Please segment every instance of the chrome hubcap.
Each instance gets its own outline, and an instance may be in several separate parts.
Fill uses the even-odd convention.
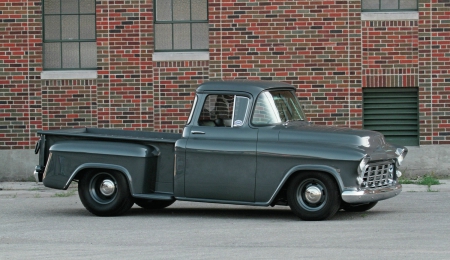
[[[106,196],[110,196],[115,193],[116,187],[113,181],[109,180],[110,179],[104,179],[100,185],[100,187],[99,191],[100,191],[102,195]]]
[[[320,201],[322,197],[322,191],[316,186],[309,186],[305,191],[305,198],[307,202],[312,203],[316,203]]]

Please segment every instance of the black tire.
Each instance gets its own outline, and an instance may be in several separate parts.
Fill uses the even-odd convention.
[[[104,170],[97,170],[85,175],[80,179],[78,187],[79,195],[81,202],[88,211],[98,216],[115,216],[122,215],[132,207],[134,203],[134,201],[130,194],[130,192],[126,178],[122,173],[116,171]]]
[[[351,204],[344,202],[342,202],[341,205],[341,209],[342,209],[348,212],[363,212],[369,210],[375,206],[378,202],[372,202],[365,204]]]
[[[139,206],[145,209],[152,210],[158,210],[163,209],[171,205],[176,201],[174,200],[161,200],[141,199],[135,199],[135,203]]]
[[[338,187],[333,177],[327,174],[319,172],[307,172],[305,173],[301,173],[292,179],[288,187],[287,193],[288,203],[292,211],[302,220],[315,221],[328,219],[335,215],[335,214],[340,208],[340,204],[341,200]]]

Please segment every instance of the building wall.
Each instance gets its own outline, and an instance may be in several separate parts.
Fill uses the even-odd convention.
[[[154,60],[153,0],[111,1],[99,0],[96,7],[97,51],[97,78],[89,78],[65,76],[58,79],[42,79],[42,3],[38,0],[0,0],[0,151],[32,149],[37,139],[36,131],[40,129],[54,129],[74,127],[102,127],[139,130],[180,132],[189,113],[195,87],[203,81],[240,78],[283,81],[293,84],[310,120],[317,124],[345,126],[355,128],[362,128],[362,87],[419,87],[420,145],[450,145],[450,26],[450,0],[419,0],[418,19],[396,19],[380,20],[362,17],[360,0],[281,1],[277,0],[209,0],[209,58],[197,60]]]

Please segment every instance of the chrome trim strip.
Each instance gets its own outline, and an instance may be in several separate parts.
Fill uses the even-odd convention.
[[[344,190],[341,195],[343,201],[350,203],[365,203],[378,201],[386,199],[391,198],[399,194],[402,190],[402,184],[397,184],[394,186],[387,187],[376,189],[352,190]]]

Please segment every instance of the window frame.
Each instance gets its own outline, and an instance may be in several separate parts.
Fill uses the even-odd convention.
[[[209,7],[208,9],[209,4],[207,0],[206,1],[206,20],[174,20],[173,18],[174,14],[173,9],[173,0],[164,0],[167,1],[171,1],[171,14],[172,16],[171,21],[157,21],[157,11],[158,13],[157,2],[159,0],[153,0],[154,12],[153,18],[154,26],[153,34],[154,40],[154,51],[159,53],[170,52],[196,52],[209,51]],[[172,26],[171,30],[172,34],[172,44],[171,49],[156,49],[156,41],[157,37],[156,32],[156,28],[158,24],[171,24]],[[175,24],[189,24],[190,28],[190,49],[179,49],[175,48],[175,44],[174,37],[175,39],[175,34],[173,26]],[[194,38],[192,36],[193,31],[191,26],[194,24],[200,24],[202,23],[208,25],[208,48],[197,49],[193,49],[193,45],[192,42]],[[190,6],[190,19],[192,19],[192,4],[191,0],[189,0]]]
[[[47,0],[42,0],[42,45],[43,53],[42,66],[44,71],[64,71],[97,70],[97,59],[95,63],[95,67],[82,67],[82,56],[81,43],[88,43],[97,42],[96,11],[96,2],[97,1],[93,0],[94,8],[94,12],[84,13],[80,13],[81,0],[77,0],[78,6],[77,13],[63,13],[62,10],[62,4],[61,4],[63,0],[59,0],[59,13],[55,14],[46,14],[45,7]],[[78,67],[75,68],[63,67],[63,43],[78,43]],[[62,23],[62,16],[67,15],[77,16],[78,22],[78,39],[62,39],[63,28]],[[60,43],[60,57],[61,59],[60,64],[60,68],[46,68],[46,62],[45,53],[46,43]],[[60,40],[53,40],[55,39],[47,40],[45,37],[46,33],[46,29],[45,21],[47,16],[58,16],[60,25]],[[94,16],[94,38],[90,39],[81,39],[81,25],[80,21],[82,15],[87,15]]]
[[[418,11],[418,0],[415,0],[416,4],[416,8],[414,9],[400,9],[400,3],[401,0],[397,0],[398,2],[398,6],[399,8],[395,9],[382,9],[381,6],[381,0],[370,0],[371,1],[378,1],[379,5],[379,9],[363,9],[363,1],[365,0],[362,0],[361,3],[361,12],[405,12]]]

